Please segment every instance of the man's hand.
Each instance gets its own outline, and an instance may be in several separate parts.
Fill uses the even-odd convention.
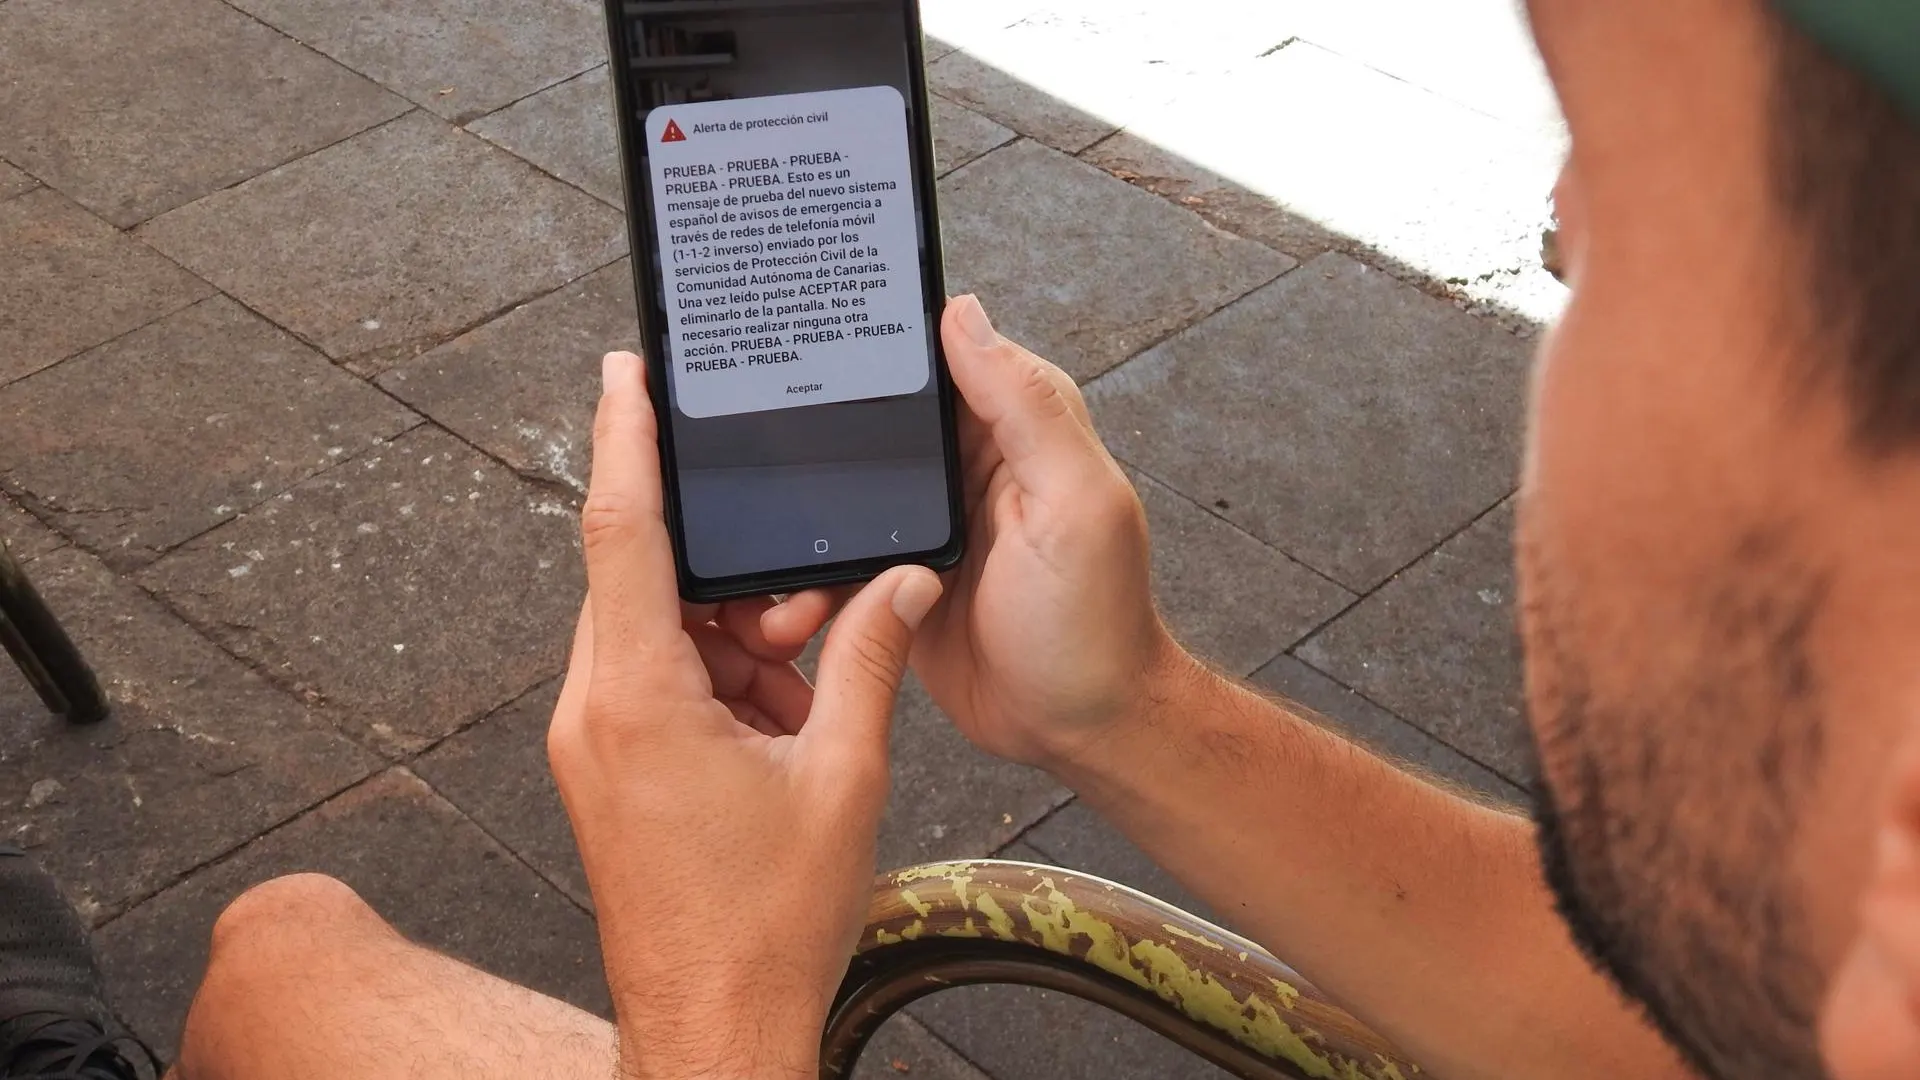
[[[1154,611],[1149,584],[1147,532],[1143,509],[1125,474],[1097,438],[1080,391],[1064,372],[996,333],[976,298],[967,295],[949,302],[942,328],[949,367],[967,406],[960,420],[970,526],[969,553],[914,646],[914,667],[940,705],[978,746],[1001,757],[1041,766],[1056,765],[1136,717],[1157,683],[1185,661]]]
[[[819,593],[777,607],[767,600],[693,609],[678,602],[653,423],[637,356],[609,355],[595,433],[592,483],[582,519],[590,595],[549,736],[550,761],[574,828],[597,910],[606,970],[620,1029],[622,1077],[814,1077],[822,1024],[865,914],[878,822],[888,791],[887,738],[893,704],[915,630],[942,591],[937,577],[923,568],[894,569],[861,591],[843,610],[822,652],[817,693],[790,663],[827,613]]]

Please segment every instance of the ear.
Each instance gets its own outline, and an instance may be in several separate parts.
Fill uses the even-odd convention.
[[[1833,1080],[1890,1080],[1920,1076],[1920,754],[1903,753],[1882,815],[1874,868],[1862,898],[1857,935],[1828,992],[1821,1019],[1822,1048]]]

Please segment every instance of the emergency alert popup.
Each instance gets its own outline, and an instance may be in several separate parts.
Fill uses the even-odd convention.
[[[697,418],[910,394],[924,388],[931,376],[905,100],[896,88],[884,86],[658,107],[646,121],[652,188],[671,347],[670,368],[678,409]]]

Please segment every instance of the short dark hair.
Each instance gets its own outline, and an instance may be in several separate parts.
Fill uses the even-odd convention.
[[[1818,329],[1830,328],[1844,345],[1844,367],[1820,371],[1819,378],[1834,377],[1853,408],[1855,441],[1871,454],[1882,455],[1920,445],[1920,117],[1904,111],[1894,99],[1810,37],[1769,12],[1776,40],[1771,153],[1777,196],[1803,242],[1794,256],[1806,258],[1807,297]]]

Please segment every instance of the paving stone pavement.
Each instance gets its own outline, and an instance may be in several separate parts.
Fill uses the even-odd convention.
[[[582,587],[576,529],[601,352],[638,346],[600,8],[593,0],[0,0],[0,531],[100,669],[117,711],[103,727],[71,731],[45,718],[11,667],[0,667],[0,835],[32,846],[92,922],[125,1017],[165,1049],[173,1046],[219,910],[252,883],[297,869],[342,876],[412,937],[588,1009],[606,1012],[587,887],[546,762],[543,736]],[[948,272],[955,290],[979,291],[999,324],[1084,382],[1097,422],[1143,497],[1153,535],[1155,594],[1170,625],[1196,653],[1411,768],[1490,799],[1519,804],[1532,774],[1521,727],[1509,533],[1528,353],[1562,296],[1537,264],[1537,230],[1565,136],[1511,0],[1188,0],[1172,24],[1158,0],[923,0]],[[913,683],[898,707],[895,791],[879,845],[882,864],[995,854],[1093,871],[1226,922],[1047,776],[975,752]],[[1041,992],[994,987],[927,998],[882,1031],[858,1076],[976,1080],[1219,1076],[1132,1024]]]

